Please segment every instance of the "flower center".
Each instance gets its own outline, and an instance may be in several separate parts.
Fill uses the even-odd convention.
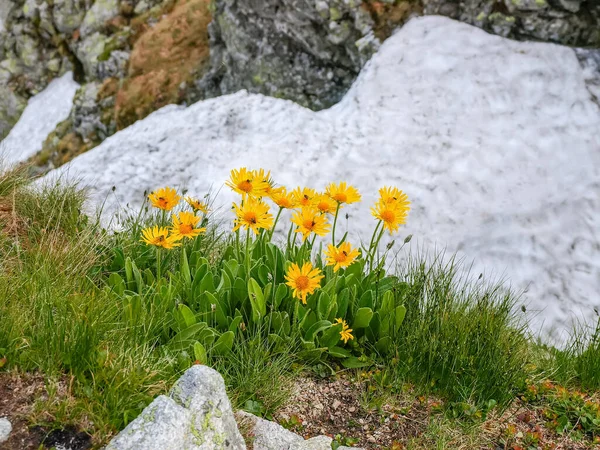
[[[247,212],[244,216],[244,221],[251,224],[256,224],[257,222],[257,220],[256,213],[252,212]]]
[[[322,201],[318,203],[317,207],[320,211],[325,212],[329,210],[329,205],[327,202],[323,201]]]
[[[347,256],[348,256],[346,251],[341,251],[343,252],[336,253],[334,256],[335,261],[338,262],[344,262],[347,260]]]
[[[341,202],[346,202],[347,200],[347,195],[344,193],[336,193],[333,197],[336,201]]]
[[[188,224],[180,224],[179,228],[179,232],[184,235],[189,234],[193,231],[193,229],[192,225]]]
[[[304,227],[308,230],[312,232],[316,224],[314,220],[310,219],[311,220],[305,220],[303,223]]]
[[[158,243],[161,243],[165,241],[165,236],[163,235],[161,235],[156,238],[156,239]]]
[[[158,200],[159,207],[166,208],[168,204],[168,200],[163,197],[159,197]]]
[[[309,284],[309,278],[306,276],[302,275],[296,278],[296,285],[298,290],[304,290],[308,288]]]
[[[381,214],[381,218],[384,222],[389,223],[393,223],[395,220],[395,215],[392,210],[386,209]]]
[[[244,192],[249,193],[251,192],[253,188],[251,180],[247,179],[239,183],[238,186],[239,189]]]

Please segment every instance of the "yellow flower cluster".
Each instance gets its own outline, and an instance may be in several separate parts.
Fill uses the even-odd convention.
[[[206,228],[197,227],[203,218],[196,215],[199,211],[205,215],[208,213],[208,205],[200,200],[190,197],[184,197],[185,202],[192,208],[193,212],[183,211],[172,215],[172,222],[171,227],[160,227],[156,226],[147,228],[142,231],[142,237],[141,241],[147,244],[161,248],[169,249],[181,245],[180,241],[187,238],[191,239],[206,231]],[[172,211],[180,202],[181,198],[173,188],[165,187],[151,193],[148,197],[153,207],[166,211]]]
[[[390,233],[398,231],[399,226],[406,223],[406,219],[410,208],[410,203],[406,194],[394,187],[384,187],[379,190],[380,197],[375,206],[371,208],[372,215],[382,223],[384,228],[390,231]]]

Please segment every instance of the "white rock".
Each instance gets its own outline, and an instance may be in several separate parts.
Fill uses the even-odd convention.
[[[266,420],[244,411],[238,411],[237,414],[241,421],[249,426],[254,450],[288,450],[297,449],[296,445],[305,442],[302,437],[286,429],[277,423]]]
[[[293,445],[290,450],[331,450],[332,438],[325,436],[318,436]]]
[[[7,441],[9,437],[12,430],[12,425],[10,421],[8,419],[4,418],[0,418],[0,443]]]
[[[193,414],[188,410],[178,405],[171,399],[165,396],[159,396],[133,421],[108,444],[105,450],[177,450],[186,448],[197,449],[198,447],[191,445],[189,431]]]
[[[188,410],[192,414],[191,435],[192,445],[199,450],[226,449],[237,450],[246,448],[244,441],[238,429],[231,406],[230,402],[227,396],[223,379],[217,371],[206,366],[196,365],[186,371],[184,375],[179,379],[170,392],[170,396],[175,402]]]

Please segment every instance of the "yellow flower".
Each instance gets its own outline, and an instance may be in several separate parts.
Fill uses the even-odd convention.
[[[164,210],[169,211],[175,207],[179,202],[181,198],[177,193],[175,189],[169,187],[165,187],[158,190],[149,194],[148,197],[154,207]]]
[[[338,318],[335,323],[338,324],[342,324],[342,329],[340,332],[341,340],[343,340],[345,344],[350,340],[354,338],[351,333],[353,330],[349,328],[345,320]]]
[[[275,204],[281,208],[292,209],[296,207],[296,202],[294,197],[292,193],[288,193],[286,187],[280,187],[272,189],[269,195],[271,199]]]
[[[326,257],[326,265],[334,265],[334,272],[336,272],[341,268],[347,268],[356,258],[359,254],[359,250],[352,248],[349,242],[344,242],[336,247],[330,243],[325,253]]]
[[[313,198],[317,195],[316,190],[309,188],[303,188],[297,187],[292,193],[295,200],[296,205],[303,207],[311,206]]]
[[[293,289],[293,297],[301,300],[303,304],[306,304],[306,298],[308,294],[312,294],[320,285],[320,280],[325,277],[321,274],[321,270],[317,268],[313,268],[311,262],[305,262],[301,268],[295,263],[291,264],[286,273],[285,278],[287,281],[287,285]]]
[[[194,211],[195,212],[201,211],[204,215],[208,213],[208,204],[197,199],[189,196],[185,196],[184,199]]]
[[[371,210],[372,215],[377,219],[382,221],[385,229],[388,229],[392,233],[398,231],[399,225],[406,223],[407,209],[404,208],[393,203],[389,204],[386,203],[381,199]]]
[[[242,227],[252,230],[255,234],[259,234],[259,229],[270,229],[273,225],[273,217],[269,212],[269,205],[251,197],[244,201],[243,205],[239,206],[235,204],[233,205],[237,217],[234,222],[234,227],[233,231],[236,231]]]
[[[201,218],[192,213],[184,211],[179,213],[178,215],[173,215],[173,225],[171,229],[172,236],[178,236],[180,239],[185,238],[194,238],[199,234],[206,231],[206,228],[196,228],[201,219]]]
[[[407,194],[395,187],[389,187],[385,186],[385,187],[379,189],[380,198],[384,203],[389,204],[393,204],[398,206],[408,212],[410,208],[410,203]]]
[[[181,244],[178,241],[182,238],[174,235],[169,236],[169,231],[166,227],[162,227],[154,226],[142,230],[142,236],[141,242],[158,247],[161,247],[166,249],[170,249]]]
[[[262,181],[265,183],[264,190],[264,194],[268,196],[271,192],[274,186],[274,182],[271,176],[270,170],[266,172],[262,168],[256,171],[253,171],[255,180]]]
[[[233,169],[230,174],[230,180],[226,181],[226,185],[236,192],[242,195],[244,199],[248,196],[253,197],[262,197],[265,193],[269,183],[266,183],[262,180],[256,177],[256,171],[249,171],[243,167],[238,170]]]
[[[327,195],[323,194],[319,194],[313,198],[312,205],[316,208],[322,213],[328,213],[333,215],[336,211],[338,206],[337,202]]]
[[[348,204],[357,202],[361,200],[361,197],[357,189],[350,185],[345,182],[340,182],[339,184],[331,183],[326,187],[326,194],[337,202],[341,204],[342,203],[346,203]]]
[[[298,233],[302,233],[304,241],[312,233],[321,236],[325,235],[330,231],[330,226],[327,222],[326,215],[320,214],[318,210],[314,208],[308,207],[303,209],[299,212],[296,212],[290,220],[299,227],[295,230]]]

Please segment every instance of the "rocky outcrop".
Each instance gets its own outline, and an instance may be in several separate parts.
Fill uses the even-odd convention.
[[[211,71],[199,84],[199,88],[209,96],[216,96],[244,89],[248,91],[291,100],[313,109],[322,109],[338,102],[351,84],[364,64],[381,43],[373,32],[373,19],[366,9],[362,8],[360,0],[272,0],[258,1],[236,0],[216,1],[214,19],[209,28],[211,43]]]
[[[521,40],[535,40],[560,43],[565,45],[585,47],[600,47],[600,3],[595,0],[423,0],[425,14],[440,14],[480,27],[491,33]]]
[[[109,443],[105,450],[178,450],[182,449],[199,450],[246,450],[246,443],[239,430],[225,390],[224,382],[219,373],[205,366],[198,365],[188,369],[175,385],[168,396],[159,396],[132,422]],[[259,418],[247,413],[239,412],[239,420],[247,441],[252,443],[253,450],[331,450],[332,438],[325,436],[319,436],[306,440],[276,424]]]
[[[82,87],[69,118],[50,135],[36,164],[57,166],[100,143],[104,139],[167,104],[189,103],[245,89],[250,92],[288,99],[315,110],[325,108],[339,101],[366,62],[381,43],[413,16],[425,14],[445,15],[479,27],[493,33],[517,39],[539,40],[583,47],[600,47],[600,3],[594,0],[0,0],[0,39],[0,139],[5,136],[18,119],[30,97],[38,93],[53,79],[71,69]]]

